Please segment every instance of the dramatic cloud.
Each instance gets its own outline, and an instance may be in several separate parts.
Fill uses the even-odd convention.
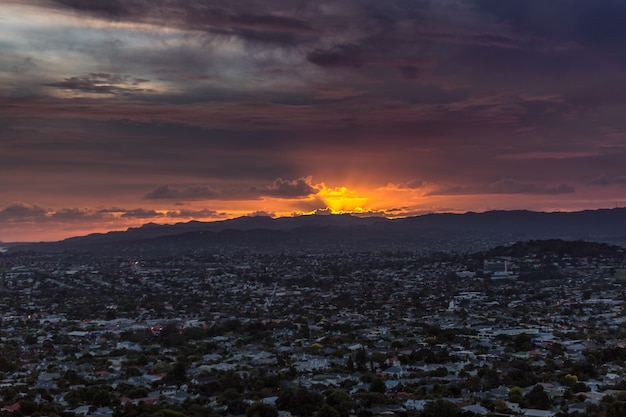
[[[157,199],[180,200],[208,200],[220,198],[220,193],[211,189],[206,186],[191,186],[180,190],[172,188],[168,185],[162,185],[151,191],[144,196],[144,199]]]
[[[104,218],[103,213],[99,211],[95,211],[87,209],[71,208],[64,208],[51,213],[50,213],[47,219],[51,221],[60,222],[69,222],[84,221],[88,222],[101,220]]]
[[[320,186],[311,184],[312,178],[308,177],[306,178],[300,178],[293,180],[284,180],[281,178],[276,179],[271,187],[256,190],[260,195],[281,198],[298,198],[307,197],[316,194],[320,191]]]
[[[324,67],[346,67],[357,68],[362,65],[361,49],[358,45],[348,44],[340,44],[326,50],[316,49],[307,54],[307,60],[312,63]]]
[[[227,217],[226,213],[220,213],[214,210],[206,209],[202,209],[198,210],[179,210],[169,211],[165,214],[167,218],[182,219],[212,218]]]
[[[180,189],[173,188],[168,185],[162,185],[146,194],[143,198],[157,200],[157,199],[186,201],[201,200],[234,200],[257,199],[261,197],[272,197],[290,199],[306,197],[316,194],[320,190],[320,186],[311,184],[311,177],[292,180],[284,180],[281,178],[276,179],[271,186],[261,188],[255,187],[236,189],[226,189],[218,191],[214,190],[207,186],[202,186],[198,185]]]
[[[91,73],[82,76],[66,78],[63,82],[45,84],[48,86],[55,87],[66,90],[70,90],[87,93],[106,94],[125,94],[143,92],[148,92],[153,90],[135,87],[141,84],[149,82],[147,79],[139,79],[117,74],[99,73]]]
[[[95,222],[103,220],[110,216],[110,213],[124,211],[119,209],[109,210],[94,210],[83,208],[63,208],[56,210],[42,208],[36,204],[20,203],[12,204],[0,210],[0,221],[4,221],[18,223],[22,222],[27,223],[52,223]]]
[[[106,0],[108,1],[90,0],[51,0],[55,2],[81,12],[87,12],[113,18],[121,18],[145,10],[141,3],[143,2],[136,1]]]
[[[224,217],[225,213],[220,213],[214,210],[206,209],[190,209],[168,210],[158,210],[142,208],[129,209],[115,208],[108,209],[102,209],[97,212],[113,217],[117,217],[125,219],[160,219],[164,218],[179,219],[194,219],[215,218]]]
[[[201,0],[170,1],[166,3],[162,1],[147,2],[142,0],[115,1],[79,0],[53,0],[58,4],[76,12],[95,16],[116,22],[125,21],[148,24],[157,24],[177,28],[202,32],[217,36],[234,36],[248,41],[289,46],[308,41],[315,31],[307,21],[301,19],[292,11],[293,16],[288,16],[283,12],[275,13],[268,12],[262,7],[250,7],[252,11],[245,11],[236,6],[230,6],[226,4],[215,4]],[[247,6],[253,6],[252,2]]]
[[[8,206],[7,206],[0,210],[0,221],[38,221],[45,219],[47,212],[46,210],[36,205],[32,205],[24,203],[14,203]]]
[[[0,3],[2,51],[0,66],[0,215],[0,239],[26,239],[24,233],[66,237],[77,230],[119,230],[147,222],[226,218],[261,212],[281,216],[324,209],[337,213],[385,213],[393,217],[437,211],[479,211],[495,208],[570,210],[626,205],[623,191],[626,155],[626,55],[622,50],[626,35],[626,3],[619,0],[352,0],[219,2],[210,0],[6,0]]]
[[[135,218],[146,219],[162,217],[165,215],[154,210],[138,208],[139,209],[125,210],[121,215],[122,218]]]
[[[250,217],[272,217],[272,218],[276,217],[276,214],[272,212],[260,211],[254,211],[256,212],[248,213],[247,216]]]

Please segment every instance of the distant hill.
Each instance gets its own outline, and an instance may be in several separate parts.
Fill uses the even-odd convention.
[[[600,242],[592,242],[577,240],[547,239],[549,240],[532,240],[520,242],[506,246],[499,246],[494,248],[486,253],[486,257],[496,257],[507,256],[519,258],[531,255],[553,256],[560,257],[569,256],[574,258],[587,257],[607,256],[614,257],[624,257],[626,249],[623,247]]]
[[[433,214],[397,219],[389,219],[378,217],[362,218],[350,215],[312,215],[279,218],[261,217],[241,217],[224,221],[208,222],[193,221],[171,225],[148,224],[122,232],[114,232],[75,237],[56,242],[26,244],[13,247],[9,251],[63,252],[68,251],[122,253],[238,250],[265,251],[313,252],[387,250],[392,251],[402,250],[427,252],[440,251],[473,252],[521,241],[547,239],[580,240],[626,245],[626,208],[617,208],[566,213],[560,212],[547,213],[521,210],[515,211],[492,211],[481,213],[449,214]]]

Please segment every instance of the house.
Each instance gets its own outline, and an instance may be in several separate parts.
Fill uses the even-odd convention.
[[[403,404],[404,407],[408,410],[410,410],[423,411],[425,406],[428,401],[427,400],[423,400],[407,399]]]
[[[391,366],[386,369],[382,372],[382,376],[388,377],[397,378],[401,376],[403,372],[403,369],[399,366]]]
[[[16,411],[20,409],[20,403],[18,402],[15,403],[10,405],[6,405],[3,407],[2,407],[1,411],[6,411],[11,412]]]
[[[523,414],[524,417],[552,417],[556,416],[556,412],[550,410],[530,409],[526,409]]]
[[[476,415],[486,415],[490,413],[490,410],[478,404],[473,404],[471,405],[465,406],[460,408],[463,412],[467,412],[472,413]]]
[[[572,414],[577,412],[581,414],[585,414],[587,409],[587,408],[591,403],[587,401],[584,402],[576,403],[569,404],[567,410],[567,414]]]
[[[88,414],[91,407],[90,405],[83,405],[71,410],[71,412],[77,415],[84,415],[86,416]]]

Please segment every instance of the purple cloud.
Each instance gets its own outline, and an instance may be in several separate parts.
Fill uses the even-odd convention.
[[[144,195],[144,199],[156,199],[185,201],[198,200],[255,200],[261,197],[273,197],[289,199],[300,198],[316,194],[319,192],[319,186],[311,184],[311,177],[290,180],[276,179],[271,186],[263,187],[251,187],[247,189],[227,189],[216,191],[207,186],[197,185],[179,189],[173,188],[168,185],[161,185]]]
[[[358,68],[363,65],[361,48],[357,45],[351,44],[338,44],[329,49],[315,49],[307,54],[307,60],[312,63],[324,67],[339,67]]]
[[[178,200],[203,200],[218,199],[221,194],[205,186],[191,186],[181,190],[173,188],[168,185],[162,185],[145,195],[143,199],[155,199]]]
[[[262,195],[283,198],[297,198],[306,197],[319,193],[319,187],[311,184],[311,177],[307,178],[300,178],[293,180],[284,180],[281,178],[277,178],[274,182],[272,186],[264,189],[259,189],[258,192]]]
[[[0,210],[0,221],[40,221],[46,219],[47,210],[35,205],[18,202],[5,207]]]
[[[100,73],[91,73],[86,75],[71,77],[67,78],[63,81],[55,83],[49,83],[44,85],[67,90],[79,91],[85,93],[108,94],[121,94],[123,95],[131,93],[148,92],[153,90],[135,87],[150,80],[139,78],[134,78],[118,74]]]
[[[214,210],[206,209],[201,209],[199,210],[181,210],[169,211],[166,213],[166,217],[171,218],[195,218],[218,217],[223,217],[225,213],[220,213]]]

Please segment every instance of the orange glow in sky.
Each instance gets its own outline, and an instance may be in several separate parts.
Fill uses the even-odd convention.
[[[77,235],[136,227],[152,222],[168,224],[193,220],[212,221],[252,215],[287,216],[316,213],[351,213],[361,216],[405,217],[429,213],[501,210],[571,211],[626,206],[626,65],[621,57],[626,31],[626,8],[617,1],[573,2],[563,9],[552,2],[511,2],[328,0],[248,1],[245,12],[237,2],[168,1],[166,9],[143,1],[4,1],[0,5],[0,242],[54,240]]]

